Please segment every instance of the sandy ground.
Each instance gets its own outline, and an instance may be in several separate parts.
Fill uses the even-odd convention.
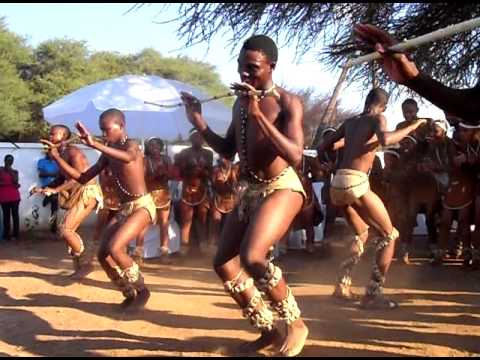
[[[69,283],[65,276],[71,272],[72,264],[62,243],[48,239],[48,234],[36,233],[20,244],[0,244],[0,355],[29,356],[163,356],[217,356],[235,354],[235,348],[244,341],[256,339],[257,334],[245,320],[231,298],[224,293],[222,285],[210,267],[213,249],[204,249],[204,255],[195,259],[178,259],[175,265],[164,266],[151,259],[144,266],[145,279],[153,294],[144,311],[134,315],[118,313],[117,306],[122,300],[121,294],[113,288],[97,263],[95,271],[81,283]],[[418,251],[413,264],[407,266],[394,262],[388,275],[386,293],[399,302],[401,307],[392,311],[366,311],[357,309],[354,305],[339,304],[330,298],[337,266],[344,253],[344,241],[333,238],[330,256],[308,255],[294,250],[278,261],[294,291],[311,334],[301,355],[308,356],[397,356],[401,355],[442,356],[480,356],[480,272],[463,271],[458,261],[439,268],[432,268],[427,262],[424,251]],[[371,252],[363,259],[353,279],[356,290],[362,292],[368,278],[372,262]],[[272,354],[265,350],[260,356]],[[89,229],[82,229],[84,235]]]

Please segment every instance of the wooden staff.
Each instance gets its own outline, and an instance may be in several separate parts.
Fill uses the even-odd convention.
[[[231,91],[225,94],[212,97],[202,100],[199,101],[201,104],[220,99],[233,96],[235,95],[235,93]],[[143,102],[146,104],[154,105],[156,106],[166,108],[171,108],[180,107],[184,105],[182,101],[182,103],[170,104],[162,104],[146,101]]]
[[[410,49],[416,48],[422,45],[446,38],[459,33],[471,30],[480,26],[480,17],[469,20],[443,28],[429,33],[394,45],[387,49],[393,52],[403,52]],[[365,62],[370,62],[377,59],[381,59],[382,57],[379,52],[374,52],[372,53],[358,57],[352,60],[347,61],[342,67],[347,68],[358,65]]]
[[[223,95],[219,95],[199,101],[200,104],[206,103],[211,101],[220,99],[233,96],[237,96],[246,95],[247,93],[246,91],[234,89]],[[277,90],[275,84],[271,89],[265,90],[256,90],[257,96],[273,96],[279,100],[280,96]],[[182,102],[174,104],[162,104],[146,101],[143,103],[161,107],[166,108],[172,108],[184,106],[184,103]],[[232,86],[243,85],[241,84],[237,84],[233,83]]]

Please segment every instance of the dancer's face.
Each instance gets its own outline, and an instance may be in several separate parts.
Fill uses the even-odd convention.
[[[402,110],[404,118],[407,121],[412,121],[416,120],[418,111],[418,109],[416,105],[411,103],[407,103],[402,106]]]
[[[159,143],[155,142],[151,142],[148,146],[149,146],[149,151],[148,151],[153,158],[159,158],[162,154],[162,147]]]
[[[196,132],[195,132],[190,136],[190,140],[192,144],[192,146],[196,149],[198,149],[202,147],[204,143],[203,137],[202,137],[200,133]]]
[[[58,144],[65,140],[67,136],[66,130],[64,128],[60,127],[52,127],[50,130],[49,137],[49,141],[53,143],[54,144]]]
[[[109,143],[116,143],[125,138],[125,134],[123,125],[122,125],[120,120],[115,117],[114,115],[103,118],[100,122],[100,127],[102,131],[103,138]]]
[[[252,50],[241,50],[238,60],[238,71],[241,81],[249,84],[258,89],[264,89],[266,84],[271,81],[273,71],[275,67],[275,63],[270,62],[267,55],[260,51]]]
[[[403,154],[410,153],[414,151],[415,147],[415,143],[409,139],[408,138],[404,138],[400,143],[400,152]]]
[[[433,128],[433,138],[437,140],[440,140],[444,138],[445,137],[445,133],[444,129],[439,126],[435,125]]]

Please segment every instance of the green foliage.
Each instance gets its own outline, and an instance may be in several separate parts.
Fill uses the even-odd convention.
[[[198,87],[211,96],[225,93],[229,90],[222,82],[214,66],[185,57],[165,57],[151,47],[131,56],[108,51],[90,52],[86,42],[69,39],[53,39],[43,42],[33,49],[27,46],[22,38],[7,30],[4,19],[0,17],[0,80],[0,132],[15,139],[37,139],[46,133],[46,124],[43,119],[42,108],[68,94],[85,86],[101,81],[129,74],[138,74],[155,75],[188,83]],[[232,106],[232,99],[228,99],[225,103]]]
[[[21,133],[24,129],[27,130],[30,124],[30,116],[28,100],[31,96],[31,92],[27,85],[18,75],[17,71],[14,65],[3,59],[0,59],[0,90],[0,133],[9,136]]]

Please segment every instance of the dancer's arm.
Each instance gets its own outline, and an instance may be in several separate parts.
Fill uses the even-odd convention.
[[[304,141],[303,126],[303,107],[300,99],[296,96],[286,93],[281,95],[279,100],[284,117],[285,125],[285,132],[283,133],[270,121],[260,108],[256,89],[250,85],[245,83],[234,84],[235,89],[241,91],[244,95],[240,96],[240,100],[246,108],[248,113],[249,121],[255,121],[265,136],[271,142],[282,158],[294,167],[298,167],[302,163]]]
[[[412,124],[404,128],[393,131],[387,131],[387,124],[386,119],[383,115],[379,115],[374,117],[375,125],[374,123],[375,133],[379,142],[383,147],[388,146],[395,144],[399,142],[422,124],[426,123],[426,119],[418,119]]]
[[[50,155],[57,163],[60,167],[68,176],[82,184],[86,184],[87,183],[101,172],[108,164],[108,159],[104,155],[100,156],[99,160],[94,165],[83,172],[81,172],[75,168],[75,164],[81,161],[79,152],[75,152],[70,155],[70,160],[73,166],[72,166],[66,161],[61,157],[56,146],[47,140],[39,140],[50,148],[48,150]]]
[[[186,114],[189,121],[201,134],[210,147],[216,152],[225,157],[232,157],[236,154],[235,128],[232,120],[227,132],[225,138],[220,136],[211,130],[202,115],[201,105],[197,98],[185,92],[181,92],[182,100],[185,105]]]
[[[355,27],[354,31],[359,40],[373,48],[381,54],[383,58],[382,64],[385,71],[393,81],[408,87],[427,99],[440,108],[467,121],[474,123],[480,123],[477,115],[480,111],[480,82],[474,88],[468,89],[455,89],[448,87],[433,79],[419,70],[414,62],[409,59],[404,53],[387,51],[388,47],[394,45],[397,41],[386,32],[370,24],[360,24]]]
[[[327,135],[326,136],[317,148],[317,158],[320,159],[323,157],[323,153],[328,150],[333,146],[333,150],[337,150],[344,147],[345,141],[344,142],[345,130],[343,123],[338,130]]]

